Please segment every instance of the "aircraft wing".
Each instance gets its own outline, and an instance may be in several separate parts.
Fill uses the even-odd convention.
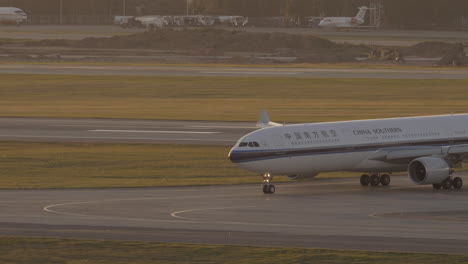
[[[438,155],[442,155],[443,151],[442,147],[404,147],[400,148],[396,148],[382,149],[372,154],[368,159],[371,160],[375,160],[389,162],[404,162],[420,157]]]
[[[417,147],[406,147],[394,148],[382,149],[377,151],[371,155],[368,159],[370,160],[374,160],[397,163],[402,162],[408,162],[412,160],[420,157],[435,156],[446,156],[451,154],[456,155],[467,156],[464,159],[468,158],[468,145],[459,145],[457,146],[443,147],[439,146]]]

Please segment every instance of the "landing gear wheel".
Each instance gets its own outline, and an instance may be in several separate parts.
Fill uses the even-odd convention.
[[[453,180],[452,184],[455,190],[456,189],[461,189],[463,185],[463,180],[459,177],[455,177]]]
[[[442,184],[432,184],[433,188],[433,189],[438,190],[440,190],[442,186]]]
[[[442,188],[445,189],[450,189],[452,187],[453,183],[451,179],[449,178],[448,178],[442,182]]]
[[[273,194],[275,191],[275,186],[271,184],[270,184],[273,179],[273,176],[271,174],[267,173],[263,174],[263,184],[264,182],[263,189],[263,193],[266,194]]]
[[[382,186],[388,186],[390,184],[391,180],[390,175],[386,174],[382,174],[384,175],[381,175],[380,180],[380,184],[381,182]]]
[[[370,178],[370,185],[373,186],[378,186],[380,182],[379,176],[375,174],[373,175],[371,175]]]
[[[274,194],[275,192],[275,186],[273,185],[269,185],[268,188],[268,194]]]
[[[271,194],[275,193],[275,186],[273,185],[265,185],[267,184],[263,185],[263,193],[266,194]]]
[[[363,174],[360,178],[360,184],[363,186],[368,186],[370,182],[370,176],[366,174]]]

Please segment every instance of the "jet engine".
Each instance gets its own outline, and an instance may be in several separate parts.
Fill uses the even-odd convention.
[[[432,184],[439,184],[449,177],[451,171],[449,166],[447,162],[442,158],[430,157],[423,157],[414,160],[409,164],[408,168],[408,172],[411,179],[414,183],[419,185]]]

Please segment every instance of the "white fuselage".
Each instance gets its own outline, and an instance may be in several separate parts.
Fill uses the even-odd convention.
[[[389,162],[368,158],[383,149],[416,148],[439,146],[467,145],[468,139],[468,114],[462,115],[453,115],[386,119],[349,121],[279,126],[264,128],[253,132],[241,138],[232,149],[229,155],[232,162],[247,170],[263,174],[298,176],[296,175],[313,176],[321,172],[340,171],[385,172],[403,171],[407,169],[408,162]]]
[[[16,24],[18,25],[24,23],[27,19],[27,15],[21,9],[12,7],[0,7],[0,24]]]
[[[352,27],[358,26],[364,23],[364,20],[360,20],[353,17],[326,17],[328,18],[324,18],[319,24],[319,28],[320,27],[339,28]]]
[[[359,8],[359,11],[355,17],[327,17],[320,21],[319,26],[318,24],[319,27],[328,28],[344,28],[355,27],[361,25],[365,22],[365,15],[368,9],[367,7],[363,6]]]

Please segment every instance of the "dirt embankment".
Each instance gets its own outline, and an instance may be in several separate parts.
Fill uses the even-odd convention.
[[[218,29],[181,30],[165,29],[161,29],[154,32],[147,32],[124,36],[115,36],[108,38],[96,38],[92,37],[77,41],[71,40],[43,40],[26,43],[26,45],[41,46],[63,46],[81,48],[102,48],[125,49],[146,49],[177,50],[204,49],[213,48],[222,51],[272,52],[280,48],[284,48],[304,50],[317,50],[333,48],[336,44],[328,40],[316,37],[310,36],[293,35],[281,33],[253,33],[237,31],[229,31]]]
[[[81,40],[50,40],[32,41],[25,43],[25,46],[34,47],[48,47],[55,46],[60,47],[94,49],[141,49],[190,51],[196,55],[222,55],[228,52],[261,53],[276,56],[288,56],[297,57],[299,62],[332,62],[353,61],[358,56],[367,51],[367,47],[341,44],[337,44],[326,39],[312,36],[296,35],[281,33],[256,33],[237,31],[230,31],[218,29],[187,29],[183,30],[161,29],[154,32],[147,32],[125,36],[115,36],[108,38],[96,38],[92,37]]]
[[[20,43],[16,42],[7,49],[8,41],[0,44],[0,49],[4,49],[6,53],[29,57],[34,52],[39,55],[33,58],[50,58],[51,49],[55,52],[53,59],[62,59],[61,55],[88,55],[94,58],[107,56],[109,60],[124,56],[135,56],[146,57],[159,62],[184,63],[208,62],[213,63],[237,63],[260,64],[283,63],[332,63],[353,62],[358,60],[365,60],[377,63],[385,61],[405,62],[404,57],[409,56],[428,58],[444,57],[447,62],[443,64],[457,66],[465,64],[463,49],[460,54],[460,45],[440,42],[423,42],[407,48],[398,48],[345,44],[339,44],[326,39],[308,35],[297,35],[282,33],[265,33],[223,30],[224,29],[174,29],[166,28],[151,32],[147,32],[130,35],[97,38],[91,37],[80,40],[51,40],[29,41]]]
[[[402,53],[406,56],[414,56],[426,58],[431,58],[442,57],[451,52],[456,48],[458,44],[449,43],[441,42],[436,42],[430,41],[432,42],[422,42],[407,48],[402,49]]]

